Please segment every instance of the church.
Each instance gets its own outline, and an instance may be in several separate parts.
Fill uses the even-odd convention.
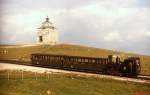
[[[47,16],[45,20],[39,28],[38,27],[37,40],[37,44],[41,44],[56,45],[58,42],[58,33],[52,22],[50,22],[48,17]]]

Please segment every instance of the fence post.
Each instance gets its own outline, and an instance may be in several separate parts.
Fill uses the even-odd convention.
[[[15,80],[17,80],[17,70],[13,72],[15,72]]]
[[[48,74],[48,81],[49,79],[49,72]]]
[[[9,71],[7,71],[7,76],[9,82]]]
[[[21,73],[22,75],[22,79],[23,81],[23,76],[24,78],[23,73],[23,69]]]
[[[35,77],[37,81],[37,75],[35,71]]]

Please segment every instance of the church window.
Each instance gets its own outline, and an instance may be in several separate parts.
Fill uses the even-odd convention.
[[[39,36],[39,42],[43,42],[43,37],[41,36]]]

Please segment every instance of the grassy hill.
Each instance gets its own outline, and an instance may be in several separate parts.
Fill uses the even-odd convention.
[[[15,60],[26,61],[30,61],[30,54],[35,53],[43,53],[58,54],[73,55],[77,56],[81,56],[98,57],[106,57],[111,54],[118,54],[122,56],[122,57],[131,56],[139,56],[141,58],[142,72],[140,73],[150,75],[150,56],[141,55],[129,53],[119,52],[114,51],[110,50],[95,48],[83,46],[76,45],[64,44],[60,44],[58,45],[52,46],[48,45],[44,45],[22,46],[21,45],[15,46],[16,45],[12,46],[2,45],[0,47],[0,59],[8,59]]]

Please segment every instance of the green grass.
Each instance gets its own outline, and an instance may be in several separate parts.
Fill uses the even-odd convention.
[[[42,53],[59,54],[64,54],[69,55],[80,56],[97,57],[106,57],[111,54],[118,54],[122,56],[123,58],[129,55],[132,56],[139,56],[141,59],[142,72],[140,73],[143,74],[150,75],[150,56],[134,54],[121,52],[118,52],[110,50],[95,48],[83,46],[75,45],[64,44],[61,44],[52,46],[48,45],[44,45],[34,46],[23,47],[9,48],[5,48],[5,46],[1,45],[0,48],[0,59],[6,59],[17,60],[26,61],[30,61],[30,54],[35,53]],[[6,51],[6,53],[3,52]]]
[[[46,73],[44,74],[37,74],[37,79],[36,81],[34,73],[30,72],[24,72],[24,79],[22,80],[18,72],[11,71],[10,76],[11,74],[9,81],[7,79],[7,72],[5,71],[1,71],[3,72],[0,72],[0,95],[48,95],[47,92],[48,91],[52,92],[51,93],[50,95],[135,95],[133,94],[137,92],[142,93],[150,93],[150,84],[143,84],[127,82],[116,81],[114,80],[102,79],[94,78],[90,77],[90,78],[78,76],[76,75],[56,74],[49,74],[49,79],[47,78]]]

